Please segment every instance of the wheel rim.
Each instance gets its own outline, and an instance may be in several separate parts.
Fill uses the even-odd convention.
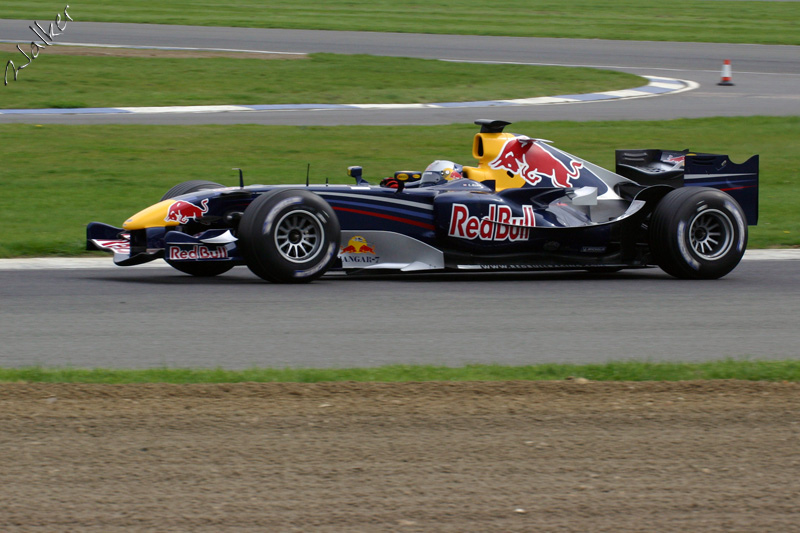
[[[689,236],[691,247],[696,254],[706,260],[714,260],[724,256],[730,249],[733,243],[733,223],[725,213],[714,209],[708,209],[698,214],[691,223],[689,230]]]
[[[306,262],[317,254],[321,246],[324,231],[317,217],[308,211],[291,211],[283,216],[276,225],[275,238],[275,243],[278,251],[285,260],[295,263]]]

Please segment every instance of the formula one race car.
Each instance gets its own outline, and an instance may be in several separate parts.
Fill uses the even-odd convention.
[[[400,171],[377,186],[368,184],[361,176],[361,167],[349,167],[355,185],[253,185],[230,187],[206,181],[190,181],[174,186],[159,202],[129,218],[120,228],[94,222],[87,227],[87,248],[113,251],[116,265],[138,265],[161,257],[178,271],[197,276],[216,276],[238,265],[247,265],[258,277],[274,282],[309,282],[329,271],[359,272],[380,269],[403,272],[484,270],[501,271],[579,269],[600,272],[655,266],[678,278],[720,278],[736,267],[745,252],[748,225],[755,225],[758,217],[758,155],[741,164],[732,163],[727,156],[668,150],[618,150],[615,173],[553,147],[549,141],[504,132],[507,121],[477,120],[481,131],[474,136],[472,151],[478,165],[465,167],[448,161],[435,161],[423,172]]]

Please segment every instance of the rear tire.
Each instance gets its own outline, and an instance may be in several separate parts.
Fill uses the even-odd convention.
[[[214,182],[203,180],[191,180],[189,181],[183,182],[176,185],[170,189],[162,196],[161,201],[162,201],[193,192],[210,189],[223,188],[226,186]]]
[[[312,281],[323,275],[336,259],[340,241],[340,228],[338,220],[331,206],[320,197],[308,191],[283,189],[263,194],[251,203],[246,209],[239,225],[239,240],[240,250],[250,271],[263,279],[277,283],[303,283]]]
[[[726,275],[738,265],[745,251],[748,235],[746,219],[740,206],[732,197],[719,190],[705,187],[686,187],[669,192],[660,202],[653,213],[650,225],[650,247],[656,263],[666,272],[673,276],[684,279],[715,279]]]

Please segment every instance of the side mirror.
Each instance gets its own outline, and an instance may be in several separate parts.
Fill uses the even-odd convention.
[[[363,170],[361,166],[350,166],[347,170],[348,176],[352,177],[356,180],[356,185],[370,185],[367,181],[362,178],[362,174]]]

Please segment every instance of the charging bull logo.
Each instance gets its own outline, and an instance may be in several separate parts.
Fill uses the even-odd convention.
[[[374,248],[367,243],[363,236],[355,236],[349,240],[348,245],[342,248],[340,253],[343,254],[351,253],[364,254],[375,254]]]
[[[567,188],[572,187],[571,180],[579,178],[580,170],[583,166],[582,162],[574,160],[559,154],[568,161],[563,161],[553,149],[536,140],[515,138],[506,142],[497,157],[489,163],[490,168],[505,170],[513,175],[520,175],[528,184],[535,185],[545,178],[550,179],[553,187]]]
[[[380,261],[380,257],[376,255],[375,247],[370,245],[363,236],[355,236],[349,239],[348,244],[340,249],[339,257],[342,263],[342,268],[362,268],[368,265],[376,264]]]
[[[185,224],[190,220],[195,220],[201,218],[208,210],[208,199],[203,199],[199,206],[186,201],[180,200],[173,203],[169,206],[165,221],[175,221],[179,224]]]

